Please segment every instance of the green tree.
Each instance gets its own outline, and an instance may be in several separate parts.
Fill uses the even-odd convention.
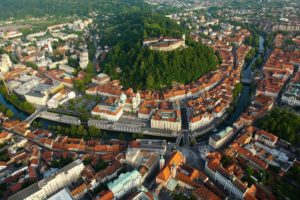
[[[93,126],[91,126],[88,128],[88,132],[90,136],[90,137],[94,138],[100,135],[101,134],[101,130]]]
[[[152,75],[153,74],[149,74],[147,77],[147,83],[146,84],[147,88],[152,89],[156,88],[155,87],[155,81]]]
[[[27,67],[30,67],[36,70],[38,69],[38,67],[35,63],[31,62],[27,62],[25,63]]]
[[[125,140],[125,134],[124,133],[120,133],[118,138],[121,140]]]
[[[80,125],[77,130],[78,136],[86,136],[87,134],[87,133],[83,126],[81,125]]]
[[[300,146],[300,116],[295,113],[287,108],[282,108],[276,107],[269,112],[268,112],[266,116],[256,121],[258,128],[259,128],[267,131],[276,135],[281,139],[285,140],[295,145]]]

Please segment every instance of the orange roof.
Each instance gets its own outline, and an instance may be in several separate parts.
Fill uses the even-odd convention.
[[[102,195],[101,196],[101,197],[96,200],[112,200],[114,197],[113,193],[111,191],[107,191]]]
[[[170,167],[173,165],[179,166],[180,165],[185,162],[185,158],[183,156],[178,150],[171,155],[169,160],[168,161],[166,165],[160,172],[157,176],[157,179],[161,180],[165,182],[167,182],[169,179],[171,175]]]
[[[202,186],[193,191],[193,194],[201,199],[206,200],[221,200],[221,198],[213,192],[206,187],[204,186]]]
[[[8,129],[12,128],[21,122],[17,120],[12,121],[11,119],[10,121],[6,121],[2,123],[2,125],[3,127]]]
[[[241,147],[237,147],[237,153],[246,157],[246,158],[259,165],[261,168],[266,169],[268,168],[268,164],[264,161],[260,159],[260,158],[255,155],[254,155],[248,150]]]
[[[4,131],[0,133],[0,138],[6,138],[9,134],[10,136],[10,133],[5,131]]]
[[[156,178],[162,180],[163,182],[167,182],[169,179],[171,175],[170,169],[169,166],[165,166],[160,172],[157,176]]]
[[[78,187],[71,191],[72,196],[75,196],[79,194],[85,190],[87,189],[87,187],[85,183],[82,184]]]
[[[99,145],[95,146],[95,151],[107,151],[107,146],[105,145]]]
[[[262,130],[258,130],[256,133],[256,134],[261,135],[267,136],[268,138],[274,142],[278,139],[278,137],[266,131]]]
[[[170,167],[173,163],[174,164],[177,166],[183,163],[184,163],[185,158],[184,157],[181,152],[177,151],[173,153],[170,158],[168,162],[168,164]]]

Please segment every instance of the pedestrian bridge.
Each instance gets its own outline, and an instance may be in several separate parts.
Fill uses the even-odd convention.
[[[39,117],[41,113],[42,113],[46,110],[45,107],[40,107],[36,109],[36,111],[24,120],[25,123],[30,124],[37,118]]]
[[[77,117],[70,116],[66,115],[49,112],[45,111],[45,109],[41,108],[39,108],[31,115],[26,119],[24,121],[25,123],[30,124],[35,120],[35,119],[40,118],[44,119],[61,123],[73,125],[80,125],[81,123],[80,119]]]

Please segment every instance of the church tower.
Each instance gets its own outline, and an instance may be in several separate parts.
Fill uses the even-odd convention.
[[[164,167],[165,163],[165,161],[162,155],[161,156],[161,157],[159,161],[159,166],[161,171],[163,167]]]

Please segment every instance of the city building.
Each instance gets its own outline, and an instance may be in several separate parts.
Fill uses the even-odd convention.
[[[145,100],[145,102],[144,100],[140,106],[138,113],[138,118],[143,119],[149,120],[151,117],[153,113],[157,107],[158,106],[157,102],[156,102],[153,100]]]
[[[151,119],[151,128],[154,128],[168,130],[177,132],[182,130],[181,129],[182,124],[181,121],[181,113],[180,109],[179,102],[170,103],[166,102],[161,102],[158,110],[156,110]]]
[[[92,78],[92,83],[99,84],[97,85],[102,85],[110,81],[110,78],[107,74],[101,73],[99,74],[95,77]]]
[[[64,64],[60,64],[59,67],[59,69],[65,71],[66,73],[73,74],[75,72],[75,68],[71,67],[68,65]]]
[[[70,185],[74,182],[75,182],[81,177],[81,173],[84,168],[84,166],[81,160],[77,160],[64,167],[51,176],[42,180],[41,180],[13,195],[8,198],[10,200],[37,200],[35,199],[45,200],[65,187]]]
[[[191,116],[190,115],[189,126],[189,130],[194,131],[199,128],[204,126],[208,124],[214,119],[212,115],[206,112],[207,113],[199,113],[193,112]]]
[[[12,67],[12,63],[10,59],[9,55],[5,54],[2,54],[0,57],[0,72],[4,74],[9,71],[10,67]]]
[[[221,160],[222,156],[217,152],[215,152],[213,153],[208,154],[207,159],[205,165],[205,171],[209,176],[211,178],[223,187],[224,190],[226,190],[237,199],[244,199],[245,196],[249,194],[255,194],[256,189],[254,183],[250,188],[237,177],[240,172],[240,167],[236,165],[222,166]]]
[[[76,96],[75,92],[66,90],[67,89],[64,89],[62,90],[56,94],[50,99],[48,100],[47,105],[50,108],[58,108],[58,106],[63,104],[70,100],[70,99],[74,99]]]
[[[174,190],[177,184],[176,180],[175,180],[177,172],[177,168],[178,170],[180,166],[185,163],[185,158],[181,152],[177,151],[173,153],[172,154],[168,160],[165,165],[156,177],[156,183],[161,185],[172,191]]]
[[[120,199],[127,193],[133,189],[140,186],[142,184],[141,179],[142,178],[140,173],[136,170],[133,170],[133,171],[122,174],[117,179],[112,182],[108,183],[108,185],[107,185],[110,191],[112,192],[115,199]]]
[[[49,96],[42,93],[31,91],[27,93],[26,92],[25,97],[26,101],[35,105],[43,105],[43,106],[47,104],[48,97]]]
[[[102,119],[110,121],[118,121],[123,114],[123,107],[116,98],[108,98],[105,102],[105,104],[100,104],[93,108],[91,112],[91,114],[95,116],[99,116]]]
[[[276,143],[278,139],[278,137],[272,134],[267,132],[268,131],[261,130],[257,130],[255,133],[255,139],[264,143],[271,146],[275,146]]]
[[[166,140],[150,139],[136,139],[136,141],[132,141],[132,142],[129,147],[127,148],[140,148],[141,150],[152,151],[159,152],[161,156],[162,155],[165,155],[167,148],[167,144]],[[135,144],[133,145],[131,145],[131,144]]]
[[[160,156],[159,152],[150,151],[142,150],[138,148],[131,148],[126,150],[126,163],[127,163],[132,166],[136,169],[138,169],[142,177],[143,182],[149,174],[150,175],[153,171],[158,166],[160,158]]]
[[[89,62],[89,58],[88,51],[85,50],[85,51],[80,52],[80,63],[79,61],[80,68],[85,69],[86,69]]]
[[[11,31],[5,32],[3,38],[7,39],[11,39],[19,37],[23,35],[21,32],[17,31],[13,31],[15,30]]]
[[[73,199],[71,195],[69,190],[65,188],[55,194],[46,200],[73,200]]]
[[[300,106],[300,72],[297,72],[296,74],[288,84],[286,89],[283,94],[281,99],[282,101],[283,102],[291,106],[296,106],[294,107]]]
[[[209,145],[213,147],[214,149],[218,149],[219,148],[223,145],[228,141],[229,141],[231,137],[232,137],[234,133],[234,129],[231,127],[225,127],[227,128],[223,130],[218,133],[213,135],[209,137]]]

